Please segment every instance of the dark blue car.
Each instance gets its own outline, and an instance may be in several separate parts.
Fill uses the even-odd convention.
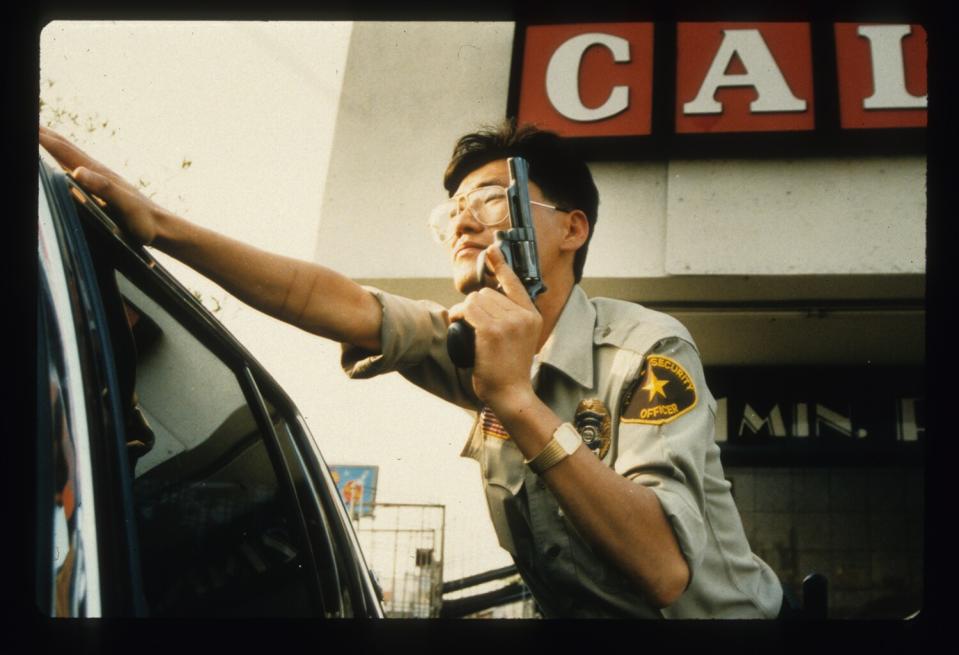
[[[273,379],[229,332],[143,248],[128,242],[95,200],[78,189],[70,178],[41,162],[39,188],[37,343],[36,601],[42,613],[67,617],[285,616],[382,618],[378,592],[324,460],[296,407]]]

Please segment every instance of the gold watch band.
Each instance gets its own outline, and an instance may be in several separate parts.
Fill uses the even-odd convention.
[[[535,474],[540,475],[544,472],[569,456],[584,442],[572,424],[564,423],[557,428],[548,444],[533,459],[523,461]]]

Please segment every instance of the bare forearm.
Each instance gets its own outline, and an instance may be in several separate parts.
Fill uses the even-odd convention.
[[[186,221],[165,211],[158,219],[157,233],[152,245],[188,265],[212,280],[245,303],[269,315],[321,336],[376,351],[380,348],[379,336],[381,312],[378,302],[365,290],[350,279],[326,267],[267,252]]]
[[[652,603],[660,607],[669,606],[687,586],[689,571],[658,498],[650,489],[627,480],[605,465],[585,447],[581,447],[572,455],[544,473],[543,477],[578,531],[622,570]]]
[[[268,314],[319,335],[374,351],[380,350],[381,308],[375,298],[350,279],[327,268],[266,252],[185,221],[144,197],[134,186],[55,132],[41,126],[39,132],[40,143],[89,192],[99,195],[110,207],[112,215],[118,219],[131,239],[139,243],[155,246],[205,275],[244,302]]]
[[[566,514],[581,535],[631,579],[635,586],[655,605],[664,606],[671,604],[686,587],[689,572],[671,527],[654,492],[643,486],[630,482],[605,465],[584,447],[545,472],[542,476]],[[536,399],[517,404],[518,408],[504,411],[506,417],[500,417],[508,431],[527,459],[533,458],[546,445],[561,421],[545,404]]]

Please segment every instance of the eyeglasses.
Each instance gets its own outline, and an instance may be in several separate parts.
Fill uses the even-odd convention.
[[[463,194],[459,194],[436,206],[429,215],[429,227],[436,242],[445,243],[451,239],[455,232],[454,226],[456,218],[465,208],[475,220],[484,225],[491,227],[497,226],[507,220],[509,216],[507,196],[507,190],[500,186],[482,186]],[[568,209],[531,200],[529,204],[557,211],[572,211]]]

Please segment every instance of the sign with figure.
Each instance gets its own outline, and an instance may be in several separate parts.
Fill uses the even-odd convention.
[[[352,517],[371,516],[375,499],[378,471],[378,466],[344,465],[331,465],[330,470],[338,490]]]

